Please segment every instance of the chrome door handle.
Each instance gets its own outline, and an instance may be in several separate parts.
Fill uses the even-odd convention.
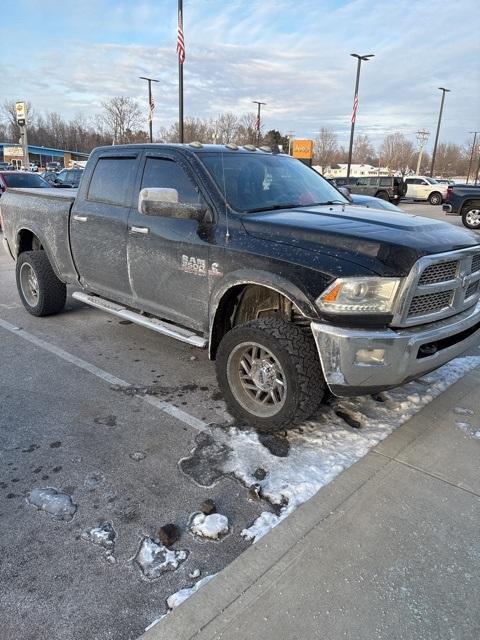
[[[132,226],[131,225],[130,230],[132,233],[144,234],[145,235],[149,233],[149,228],[143,227]]]
[[[74,215],[73,218],[75,221],[80,222],[87,222],[88,218],[87,216]]]

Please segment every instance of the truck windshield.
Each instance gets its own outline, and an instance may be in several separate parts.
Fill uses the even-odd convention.
[[[220,190],[225,196],[228,203],[234,210],[244,213],[259,211],[327,204],[348,204],[348,200],[316,172],[297,160],[285,155],[275,155],[229,152],[220,154],[198,154]]]

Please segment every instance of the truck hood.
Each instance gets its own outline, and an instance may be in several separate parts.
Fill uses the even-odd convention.
[[[474,233],[447,223],[407,213],[398,213],[359,207],[333,205],[306,207],[249,214],[241,218],[247,233],[264,240],[293,246],[328,255],[360,265],[380,275],[407,275],[414,263],[422,256],[465,248],[480,244]]]

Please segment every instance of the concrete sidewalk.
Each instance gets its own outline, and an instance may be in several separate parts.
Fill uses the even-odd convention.
[[[338,639],[365,640],[471,640],[480,636],[480,441],[454,424],[468,421],[480,428],[480,372],[473,371],[446,391],[252,547],[165,619],[142,636],[142,640],[285,640]],[[453,409],[458,406],[473,410],[473,416],[458,415]]]

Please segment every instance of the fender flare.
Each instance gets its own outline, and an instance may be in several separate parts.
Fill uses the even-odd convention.
[[[64,277],[63,278],[56,262],[54,256],[49,247],[41,230],[36,229],[34,225],[31,226],[34,228],[23,226],[16,231],[15,240],[15,245],[11,249],[15,262],[19,258],[20,238],[22,232],[26,231],[38,238],[58,279],[65,283]]]
[[[270,272],[256,269],[242,269],[230,273],[218,283],[211,293],[209,309],[209,358],[213,359],[215,346],[213,342],[215,323],[218,311],[226,295],[235,287],[242,285],[259,285],[276,291],[288,299],[297,307],[301,314],[310,319],[319,318],[320,314],[314,303],[304,291],[290,281]]]

